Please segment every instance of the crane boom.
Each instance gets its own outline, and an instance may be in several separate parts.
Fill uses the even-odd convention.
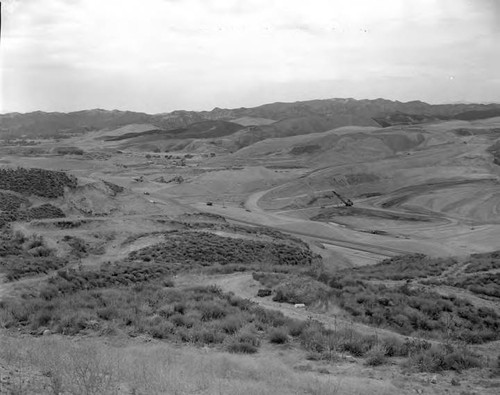
[[[349,199],[346,199],[344,198],[339,194],[335,191],[332,191],[335,196],[340,200],[341,200],[343,204],[347,207],[349,207],[353,206],[353,202]]]

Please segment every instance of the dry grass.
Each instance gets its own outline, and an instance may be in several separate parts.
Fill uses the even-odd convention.
[[[288,366],[281,359],[269,353],[252,356],[231,354],[185,347],[179,349],[163,343],[138,344],[125,346],[111,346],[98,339],[81,339],[77,341],[55,336],[38,338],[11,338],[5,337],[0,340],[0,358],[6,362],[14,376],[10,378],[18,393],[54,394],[59,393],[86,394],[240,394],[250,395],[304,394],[328,395],[333,394],[396,394],[401,392],[389,383],[353,377],[338,377],[310,372],[299,372]]]

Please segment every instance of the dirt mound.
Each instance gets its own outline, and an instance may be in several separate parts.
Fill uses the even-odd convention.
[[[78,215],[101,216],[145,213],[156,213],[161,211],[161,208],[157,207],[141,196],[119,186],[105,181],[88,179],[81,178],[81,185],[67,193],[60,203],[60,206],[65,212]]]

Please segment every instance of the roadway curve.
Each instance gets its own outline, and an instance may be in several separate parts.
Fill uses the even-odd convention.
[[[331,231],[338,231],[339,227],[335,225],[330,225],[326,223],[320,223],[312,221],[306,221],[296,218],[287,217],[262,210],[258,205],[258,201],[265,195],[280,185],[267,190],[261,191],[254,193],[248,197],[244,205],[246,209],[236,208],[232,207],[222,208],[215,206],[207,206],[202,203],[194,204],[187,204],[179,200],[179,198],[171,195],[163,188],[157,191],[151,190],[149,197],[157,204],[169,206],[173,204],[183,208],[189,212],[199,212],[216,213],[223,216],[232,223],[255,226],[262,226],[270,228],[286,233],[322,243],[328,245],[336,246],[362,252],[373,254],[381,259],[398,255],[405,254],[415,253],[415,250],[385,246],[379,244],[362,242],[363,241],[352,241],[359,237],[356,232],[346,228],[346,233],[344,237],[344,231],[341,238],[325,234]],[[288,228],[287,225],[303,224],[307,223],[311,227],[318,227],[316,232],[313,230],[301,230]]]

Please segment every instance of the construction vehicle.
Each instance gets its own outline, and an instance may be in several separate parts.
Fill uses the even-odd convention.
[[[332,191],[335,196],[347,207],[349,207],[353,206],[353,202],[349,199],[346,199],[344,198],[339,194],[335,191]]]

